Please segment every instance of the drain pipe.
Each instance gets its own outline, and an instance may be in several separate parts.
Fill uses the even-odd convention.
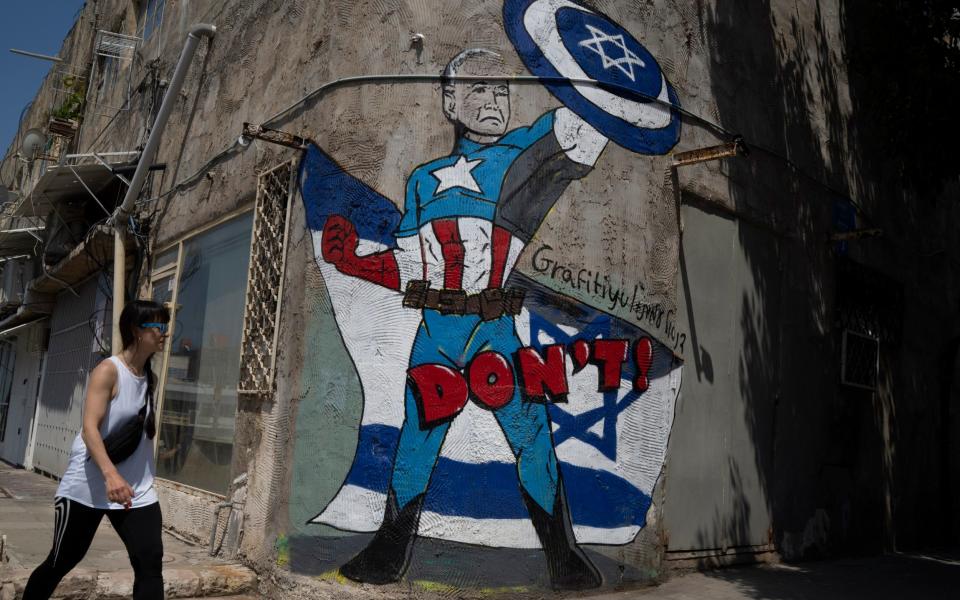
[[[226,501],[218,504],[214,507],[212,529],[209,542],[209,555],[214,557],[217,553],[217,549],[215,545],[218,529],[220,515],[223,509],[229,508],[232,510],[237,503],[230,501]],[[224,534],[226,536],[226,530]]]
[[[178,62],[145,146],[129,184],[125,197],[108,221],[114,230],[114,263],[112,347],[117,352],[120,348],[119,316],[124,306],[125,268],[124,232],[126,221],[132,212],[136,199],[139,195],[150,166],[153,161],[168,119],[173,109],[196,50],[201,38],[212,38],[216,32],[216,27],[211,24],[196,24],[190,29]]]

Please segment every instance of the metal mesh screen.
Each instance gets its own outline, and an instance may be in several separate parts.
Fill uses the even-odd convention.
[[[864,389],[876,390],[878,381],[879,351],[879,339],[848,330],[843,331],[842,350],[841,380],[844,384]]]
[[[238,390],[241,394],[266,396],[274,391],[275,352],[286,250],[289,207],[295,172],[295,164],[291,160],[259,175],[254,223],[252,236],[241,353],[241,366]]]
[[[880,347],[888,349],[899,347],[902,338],[903,286],[897,281],[865,265],[841,257],[837,262],[837,331],[842,334],[840,342],[841,384],[868,390],[876,390],[880,382]]]
[[[140,38],[107,31],[99,31],[96,42],[96,53],[100,56],[131,60],[140,42]]]
[[[94,108],[95,113],[102,116],[112,116],[115,112],[128,109],[131,92],[131,74],[136,51],[141,42],[140,38],[100,30],[97,34],[92,72],[89,82],[94,88],[94,92],[88,96]]]

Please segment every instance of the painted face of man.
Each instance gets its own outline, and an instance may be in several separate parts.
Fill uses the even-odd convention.
[[[466,60],[456,74],[465,77],[477,77],[476,81],[459,81],[444,88],[444,111],[450,120],[463,126],[465,130],[465,136],[481,143],[488,143],[496,140],[506,132],[510,116],[510,94],[508,85],[502,81],[492,81],[481,79],[491,75],[493,71],[502,72],[489,60],[479,58]]]

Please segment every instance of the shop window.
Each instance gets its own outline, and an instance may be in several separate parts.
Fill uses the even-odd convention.
[[[219,494],[225,494],[229,486],[237,404],[237,389],[240,368],[241,330],[238,325],[243,319],[253,214],[246,214],[184,240],[173,249],[160,255],[152,275],[152,298],[171,307],[173,323],[162,366],[155,363],[154,370],[161,374],[159,400],[160,425],[157,443],[157,476]]]
[[[102,77],[100,80],[96,100],[98,105],[109,102],[116,87],[119,75],[119,59],[114,56],[101,56],[99,61]]]

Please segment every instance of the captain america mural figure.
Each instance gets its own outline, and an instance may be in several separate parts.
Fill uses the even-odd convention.
[[[368,546],[340,567],[340,574],[355,581],[378,584],[399,581],[407,569],[421,517],[448,431],[464,406],[438,412],[436,404],[445,402],[442,379],[475,383],[471,367],[480,358],[504,361],[499,367],[505,381],[480,381],[498,400],[469,396],[494,418],[513,458],[522,501],[545,556],[553,588],[576,590],[600,586],[602,577],[578,544],[554,440],[548,403],[525,393],[521,373],[508,360],[524,349],[516,324],[525,306],[525,289],[511,284],[511,275],[522,252],[552,207],[572,182],[589,175],[610,140],[638,154],[665,154],[679,139],[680,127],[674,94],[653,57],[627,32],[601,15],[567,0],[506,0],[503,26],[525,64],[563,104],[528,125],[509,130],[511,91],[501,55],[478,47],[460,52],[446,65],[441,78],[441,109],[456,131],[452,152],[415,168],[407,179],[402,216],[391,202],[344,173],[329,156],[313,146],[301,167],[301,184],[318,260],[333,275],[375,284],[369,287],[396,292],[396,305],[420,315],[408,359],[402,408],[403,418],[395,444],[388,442],[373,413],[364,415],[365,431],[374,432],[369,440],[361,433],[357,457],[365,444],[393,451],[382,521]],[[359,512],[340,502],[344,488],[362,498],[374,498],[372,472],[356,459],[342,491],[314,522],[332,522],[349,530],[364,531],[351,514]],[[576,85],[562,80],[594,80],[594,85]],[[595,84],[601,78],[612,84],[606,89]]]
[[[395,289],[405,289],[404,305],[424,311],[410,358],[410,369],[429,364],[462,370],[478,352],[493,351],[509,357],[522,347],[514,327],[514,315],[519,313],[523,295],[518,290],[502,287],[522,250],[553,203],[571,181],[588,174],[608,140],[566,107],[546,113],[530,126],[506,132],[510,116],[510,92],[507,83],[483,79],[503,72],[499,55],[484,49],[469,49],[453,58],[444,71],[442,109],[457,131],[457,140],[452,154],[417,167],[407,182],[405,212],[396,233],[398,249],[357,257],[357,236],[351,223],[342,217],[329,217],[323,233],[323,257],[343,272]],[[511,399],[494,413],[516,459],[523,498],[548,558],[552,581],[557,588],[578,589],[599,586],[599,575],[567,533],[568,523],[545,404],[523,401],[517,385]],[[426,423],[413,382],[406,389],[405,418],[396,455],[383,525],[368,547],[339,570],[344,576],[361,582],[384,583],[400,579],[417,529],[420,510],[449,422]]]

